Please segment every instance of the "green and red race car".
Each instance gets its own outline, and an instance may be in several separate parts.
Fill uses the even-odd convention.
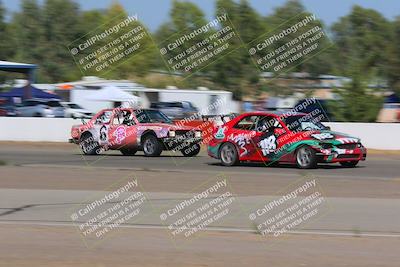
[[[317,163],[339,163],[343,166],[348,167],[353,167],[357,165],[359,161],[366,159],[366,149],[361,143],[359,138],[354,137],[341,133],[331,131],[329,127],[324,126],[320,121],[311,114],[301,113],[248,112],[240,115],[218,127],[216,127],[213,133],[213,137],[210,141],[208,147],[208,153],[211,157],[219,159],[223,165],[228,166],[236,165],[240,162],[292,163],[303,169],[317,167]]]

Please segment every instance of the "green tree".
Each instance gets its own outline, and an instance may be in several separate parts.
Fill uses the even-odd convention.
[[[114,78],[118,79],[123,78],[134,78],[137,76],[143,76],[148,73],[150,69],[154,68],[155,64],[155,58],[157,55],[157,50],[150,36],[145,36],[141,41],[141,46],[139,50],[129,56],[126,56],[117,63],[111,66],[112,70],[104,75],[107,78]],[[106,23],[102,25],[104,30],[127,18],[129,14],[125,10],[118,2],[113,2],[111,6],[106,11],[104,15],[104,20]],[[139,26],[142,27],[149,33],[145,26],[139,21],[134,21],[129,24],[129,26],[122,29],[117,34],[113,34],[112,37],[121,36],[126,33]],[[108,42],[114,39],[107,38]]]
[[[271,15],[265,17],[265,22],[269,30],[271,31],[270,34],[275,33],[302,20],[307,16],[313,15],[302,5],[301,1],[295,0],[289,0],[284,5],[277,8],[275,10]],[[287,70],[293,71],[308,72],[315,76],[319,74],[328,73],[331,71],[332,67],[331,61],[332,49],[328,48],[332,46],[332,44],[327,37],[318,40],[318,48],[315,52],[315,55],[305,56],[302,60],[298,62],[296,66]],[[296,37],[317,26],[321,27],[325,32],[325,27],[321,20],[316,19],[308,24],[307,27],[300,28],[297,32],[281,39],[272,46],[270,50],[277,49],[288,42],[293,40]]]
[[[374,10],[370,9],[366,9],[356,5],[353,8],[350,14],[341,18],[339,22],[335,23],[332,28],[334,41],[340,52],[336,54],[337,59],[338,69],[342,70],[342,74],[348,76],[352,76],[355,71],[363,73],[364,77],[368,79],[372,79],[376,77],[385,77],[385,66],[387,61],[386,52],[390,39],[390,24],[381,14]]]
[[[15,56],[15,60],[30,63],[34,63],[45,62],[43,57],[45,50],[41,49],[41,47],[43,44],[43,28],[42,13],[40,8],[38,5],[36,0],[23,0],[21,4],[21,12],[15,14],[12,21],[10,27],[14,28],[14,33],[13,37],[16,45],[15,48],[16,53]]]
[[[355,122],[375,122],[383,103],[383,98],[375,95],[367,88],[366,83],[362,81],[360,75],[355,75],[350,83],[341,89],[336,89],[335,92],[339,99],[336,101],[332,101],[328,103],[328,107],[336,121]]]
[[[48,80],[52,82],[56,82],[66,80],[71,80],[79,77],[79,72],[67,47],[71,42],[78,38],[81,33],[77,21],[80,21],[80,14],[78,5],[73,0],[47,0],[43,7],[43,43],[40,44],[47,51],[44,53],[45,61],[40,63],[44,73]]]
[[[387,72],[388,82],[390,89],[394,90],[400,97],[400,16],[394,20],[391,26],[391,31],[392,35],[387,52]]]

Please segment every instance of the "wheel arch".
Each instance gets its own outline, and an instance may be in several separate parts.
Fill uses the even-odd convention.
[[[237,144],[231,141],[223,141],[225,142],[221,142],[219,147],[218,150],[218,158],[220,158],[220,152],[223,146],[228,143],[233,144],[236,150],[236,151],[238,154],[239,160],[240,158],[240,152],[238,147]]]

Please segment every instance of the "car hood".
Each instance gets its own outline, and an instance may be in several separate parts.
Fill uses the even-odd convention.
[[[360,138],[352,136],[342,133],[329,130],[322,130],[320,131],[313,131],[309,133],[309,138],[314,140],[321,141],[329,143],[343,144],[348,143],[357,143],[361,141]]]
[[[154,127],[159,128],[161,128],[171,130],[187,130],[187,131],[195,129],[197,130],[197,128],[196,127],[184,126],[177,125],[170,123],[172,124],[166,123],[141,123],[140,126],[146,127],[150,129]]]

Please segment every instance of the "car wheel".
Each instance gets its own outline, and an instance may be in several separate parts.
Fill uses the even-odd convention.
[[[88,134],[86,134],[82,136],[79,142],[79,146],[81,147],[82,152],[86,155],[95,155],[99,154],[101,146],[100,146],[98,142],[93,139],[92,135]]]
[[[315,151],[311,147],[307,146],[303,146],[296,150],[296,163],[299,168],[303,169],[307,169],[316,168],[317,166],[317,159]]]
[[[233,166],[238,164],[239,163],[239,159],[237,150],[235,146],[231,143],[227,143],[223,144],[219,152],[219,157],[221,161],[222,165],[227,166]]]
[[[146,135],[143,142],[143,147],[144,155],[149,157],[153,157],[158,156],[161,154],[162,150],[162,146],[158,139],[153,135]]]
[[[136,149],[130,148],[123,148],[119,151],[125,156],[131,156],[136,155],[134,154],[138,151]]]
[[[182,152],[183,156],[187,157],[191,157],[195,156],[200,153],[201,148],[199,144],[195,144],[193,145],[182,150],[181,149],[181,154]]]
[[[344,167],[354,167],[360,162],[358,161],[347,161],[345,162],[340,162],[340,165]]]
[[[34,117],[43,117],[41,113],[36,113],[35,112]]]

